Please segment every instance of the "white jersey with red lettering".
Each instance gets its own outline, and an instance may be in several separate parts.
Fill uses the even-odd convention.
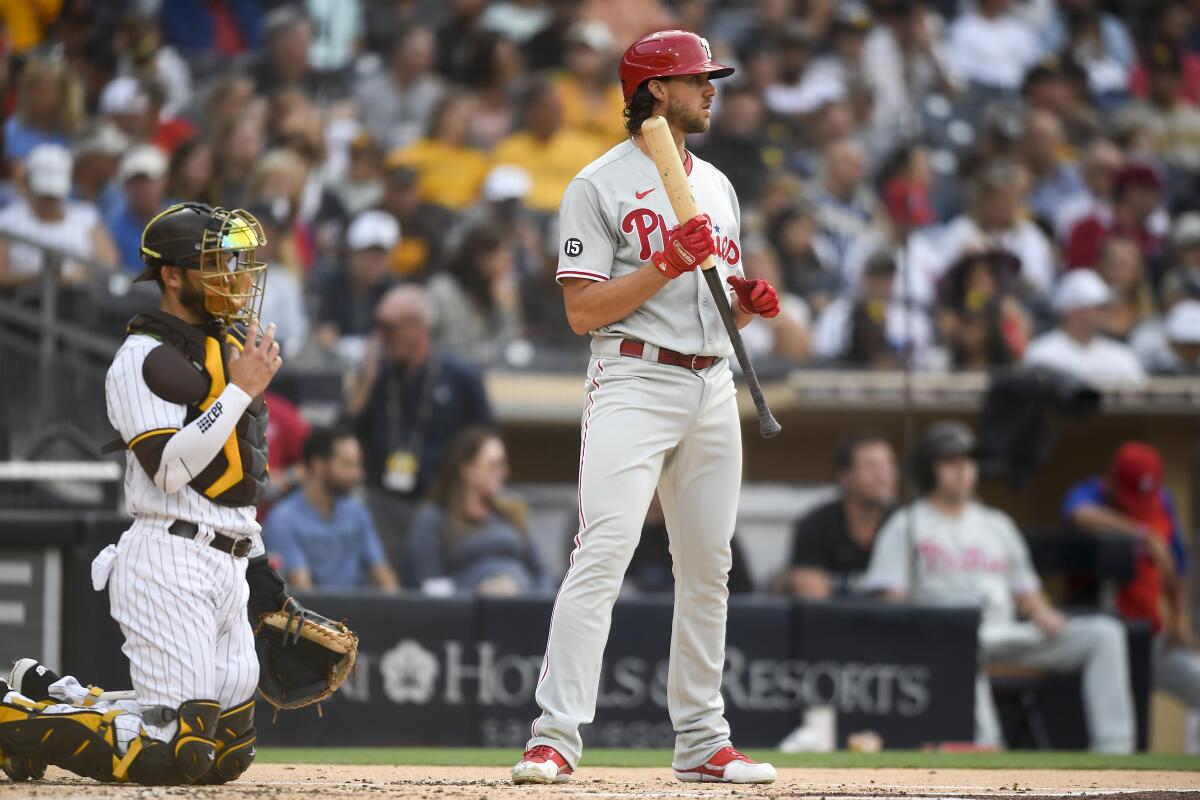
[[[534,723],[529,747],[549,745],[576,767],[583,749],[578,726],[592,722],[611,613],[656,488],[663,505],[676,577],[675,612],[667,680],[668,709],[676,734],[674,767],[685,770],[699,766],[730,741],[721,693],[731,545],[741,479],[741,447],[736,395],[728,360],[732,347],[704,279],[695,271],[675,278],[625,318],[594,331],[582,421],[579,475],[579,534],[555,604],[536,699],[543,713]],[[559,280],[613,281],[642,268],[663,245],[663,231],[677,223],[654,162],[631,142],[624,142],[585,168],[568,186],[561,207]],[[728,179],[714,167],[688,154],[684,162],[699,208],[712,218],[722,287],[728,275],[741,272],[738,201]],[[687,355],[716,356],[710,365],[695,369],[658,362],[661,347]],[[621,339],[642,341],[642,357],[620,355]]]
[[[559,215],[560,257],[557,275],[560,284],[565,277],[605,281],[631,273],[649,262],[652,253],[663,249],[663,234],[678,223],[654,161],[627,139],[584,168],[566,188]],[[624,319],[592,332],[603,353],[602,339],[631,338],[683,353],[729,357],[733,350],[703,276],[698,270],[679,276]],[[685,151],[684,165],[698,207],[712,219],[716,248],[716,266],[724,288],[729,274],[742,274],[740,239],[740,210],[736,194],[726,176],[710,164]]]

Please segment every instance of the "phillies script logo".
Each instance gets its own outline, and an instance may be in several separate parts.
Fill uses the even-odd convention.
[[[662,235],[668,228],[662,216],[651,210],[644,208],[632,209],[621,221],[621,230],[627,234],[636,232],[640,243],[639,259],[644,262],[648,261],[654,249],[651,242],[651,235],[658,231],[657,242],[661,245]],[[722,259],[730,266],[736,266],[740,260],[740,250],[732,238],[721,234],[719,226],[715,226],[716,257]]]

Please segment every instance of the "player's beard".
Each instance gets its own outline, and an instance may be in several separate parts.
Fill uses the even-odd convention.
[[[666,117],[672,128],[687,134],[703,133],[707,131],[710,124],[710,120],[704,109],[699,108],[693,109],[686,106],[680,101],[669,97],[666,112]]]
[[[181,283],[179,299],[180,304],[191,312],[198,318],[202,320],[209,320],[212,316],[205,303],[205,295],[203,289],[196,288],[186,277]]]

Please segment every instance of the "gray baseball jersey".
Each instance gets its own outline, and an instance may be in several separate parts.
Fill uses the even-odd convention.
[[[628,140],[614,147],[579,173],[566,189],[559,213],[560,259],[556,277],[606,280],[632,273],[650,261],[651,253],[663,249],[663,233],[678,223],[653,160]],[[676,278],[626,318],[592,333],[595,341],[611,338],[631,338],[683,353],[729,357],[733,349],[704,280],[698,270]],[[740,207],[735,193],[726,176],[710,164],[686,152],[684,164],[698,207],[712,219],[716,243],[716,267],[720,272],[723,287],[729,274],[743,274],[740,241]]]
[[[691,271],[671,281],[627,317],[594,332],[582,419],[578,493],[579,533],[555,605],[536,699],[543,713],[534,723],[529,746],[551,745],[575,766],[581,756],[580,724],[592,721],[612,609],[656,488],[664,509],[676,579],[675,616],[667,681],[668,710],[676,731],[675,767],[694,769],[730,740],[721,693],[728,591],[726,586],[741,476],[741,446],[735,388],[728,362],[730,343],[703,278]],[[570,184],[562,202],[559,277],[603,281],[628,275],[646,264],[675,220],[653,161],[627,141],[586,167]],[[725,177],[713,167],[691,156],[685,160],[699,208],[712,217],[721,280],[741,266],[737,198]],[[722,356],[700,372],[654,361],[662,346],[686,354]],[[648,343],[641,358],[620,356],[618,343],[623,336]]]

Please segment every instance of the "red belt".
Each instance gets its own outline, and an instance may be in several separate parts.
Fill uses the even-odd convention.
[[[691,355],[679,353],[675,351],[659,347],[658,352],[657,362],[664,364],[686,368],[698,372],[708,368],[718,359],[713,356]],[[643,356],[646,345],[640,341],[628,339],[622,339],[619,350],[621,355],[639,358]]]

